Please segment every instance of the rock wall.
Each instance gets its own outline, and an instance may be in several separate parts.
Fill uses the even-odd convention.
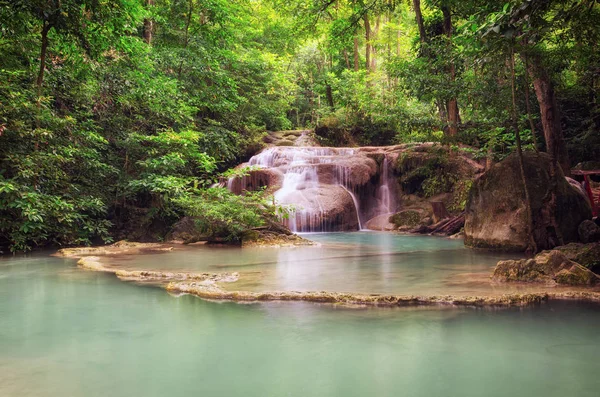
[[[466,208],[465,231],[465,244],[472,247],[500,249],[510,251],[525,251],[529,241],[525,192],[521,177],[518,156],[514,154],[497,164],[475,181],[469,195]],[[563,243],[578,241],[578,227],[583,220],[592,218],[591,207],[585,197],[566,180],[560,168],[555,176],[551,176],[550,167],[550,158],[546,154],[524,153],[525,172],[532,203],[533,235],[538,250],[550,249]]]

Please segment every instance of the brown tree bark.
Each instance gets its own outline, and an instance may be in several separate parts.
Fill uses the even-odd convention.
[[[145,18],[144,21],[144,26],[143,35],[145,42],[149,45],[151,45],[153,34],[153,20],[150,18]],[[153,4],[153,0],[146,0],[146,4],[147,8],[150,8]]]
[[[458,132],[459,116],[459,110],[456,97],[452,97],[447,101],[448,119],[448,132],[449,136],[456,136]],[[450,41],[452,37],[452,26],[450,9],[446,6],[442,6],[441,8],[443,15],[443,30]],[[449,68],[449,73],[450,81],[454,83],[456,76],[455,65],[451,64]]]
[[[519,128],[518,123],[518,117],[516,99],[515,59],[514,54],[514,43],[512,43],[510,57],[511,81],[512,105],[512,119],[515,135],[520,172],[525,194],[525,201],[527,212],[527,231],[529,238],[529,243],[526,252],[534,255],[537,251],[537,246],[533,234],[533,218],[532,203],[526,176]]]
[[[343,51],[343,55],[345,60],[347,70],[348,69],[350,69],[350,62],[348,54],[348,52],[345,48]]]
[[[570,163],[566,146],[562,130],[559,111],[555,95],[554,86],[539,56],[534,56],[529,59],[529,72],[533,79],[533,84],[539,104],[543,129],[547,150],[554,163],[559,163],[566,177],[570,175]]]
[[[326,86],[326,94],[328,105],[330,106],[331,110],[334,110],[334,103],[332,91],[332,87],[328,84]]]
[[[43,27],[41,33],[41,38],[40,61],[40,65],[36,82],[38,92],[38,96],[40,96],[44,78],[45,67],[46,63],[47,52],[48,42],[48,34],[53,25],[44,20]]]
[[[413,6],[415,14],[417,24],[419,29],[420,39],[421,43],[425,43],[427,40],[421,9],[420,0],[413,0]]]
[[[525,92],[526,110],[532,136],[533,143],[535,152],[539,153],[537,138],[537,134],[535,129],[535,125],[532,116],[530,97],[530,84],[527,70],[529,67],[527,58],[525,55],[524,59],[525,63]]]

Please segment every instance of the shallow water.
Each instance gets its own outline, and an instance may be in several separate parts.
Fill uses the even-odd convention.
[[[244,248],[196,246],[184,248],[178,247],[172,252],[153,255],[112,257],[104,261],[110,266],[130,269],[167,270],[213,272],[241,272],[240,280],[232,284],[223,284],[224,288],[233,290],[268,291],[328,291],[362,293],[411,294],[427,295],[438,294],[470,295],[483,294],[495,294],[544,289],[539,286],[515,285],[493,285],[489,278],[497,261],[515,256],[468,249],[464,247],[463,241],[426,236],[402,235],[378,232],[356,232],[352,233],[336,233],[306,234],[302,236],[322,244],[318,246],[271,248],[266,247]]]
[[[191,296],[174,297],[159,288],[123,282],[111,275],[77,269],[72,261],[40,255],[24,258],[0,258],[0,396],[66,396],[73,397],[114,396],[363,396],[561,396],[597,396],[600,385],[596,365],[600,352],[600,306],[570,303],[548,303],[536,308],[495,310],[426,308],[410,309],[352,309],[306,303],[237,304],[207,302]]]

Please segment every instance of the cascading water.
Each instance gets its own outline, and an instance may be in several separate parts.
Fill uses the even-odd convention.
[[[380,174],[380,185],[377,191],[377,197],[379,204],[378,209],[378,215],[382,215],[395,213],[396,205],[390,186],[392,182],[393,184],[393,179],[389,171],[389,159],[385,156],[382,162],[382,170]]]
[[[389,161],[386,156],[380,168],[374,160],[358,149],[344,148],[300,147],[271,147],[252,157],[247,165],[259,168],[251,177],[243,177],[236,186],[234,178],[228,180],[226,185],[230,190],[238,192],[256,186],[256,181],[250,183],[251,178],[266,172],[279,178],[277,183],[271,183],[270,186],[278,185],[278,189],[274,193],[274,198],[278,204],[290,206],[290,213],[281,220],[294,232],[317,232],[362,229],[363,217],[392,213],[395,207],[392,188],[393,178],[389,170]]]

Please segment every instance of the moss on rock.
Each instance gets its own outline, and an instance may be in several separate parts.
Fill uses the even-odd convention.
[[[600,243],[583,244],[581,243],[572,243],[554,248],[562,253],[570,260],[578,263],[596,273],[600,273]]]
[[[562,253],[556,250],[542,252],[535,257],[531,259],[500,261],[497,265],[492,276],[493,281],[506,282],[535,282],[566,285],[589,286],[597,284],[600,280],[600,278],[588,269],[570,260]]]
[[[415,210],[405,210],[395,214],[390,217],[390,222],[394,224],[398,228],[407,226],[412,227],[418,226],[421,222],[422,217],[421,213]]]

